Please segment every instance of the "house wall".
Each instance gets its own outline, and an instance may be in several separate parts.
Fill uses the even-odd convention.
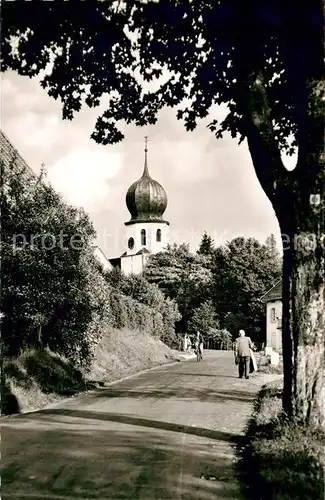
[[[266,307],[266,345],[273,348],[277,352],[282,353],[282,331],[281,327],[282,311],[282,302],[283,301],[279,300],[268,301]]]
[[[146,261],[149,255],[150,254],[140,254],[138,255],[130,255],[122,256],[121,259],[121,271],[127,275],[132,274],[140,274],[142,273],[145,266]]]
[[[108,270],[109,271],[113,269],[113,267],[109,261],[105,256],[101,250],[97,247],[95,247],[94,252],[94,256],[103,267],[104,270]]]

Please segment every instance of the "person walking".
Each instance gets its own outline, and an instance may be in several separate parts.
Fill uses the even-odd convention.
[[[240,329],[239,333],[239,337],[236,339],[234,349],[235,361],[238,366],[239,374],[239,378],[243,378],[244,375],[246,379],[249,379],[250,367],[250,349],[254,349],[254,346],[250,338],[250,337],[245,336],[245,331]]]
[[[197,360],[199,361],[203,359],[203,339],[201,334],[198,330],[197,335],[197,337],[195,342],[195,346],[197,355]]]

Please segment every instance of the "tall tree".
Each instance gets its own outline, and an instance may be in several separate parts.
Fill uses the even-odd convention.
[[[202,302],[208,298],[211,288],[211,279],[212,275],[209,266],[209,259],[205,256],[191,253],[188,245],[184,244],[178,245],[168,245],[165,251],[151,256],[147,264],[144,275],[149,282],[157,284],[167,297],[176,301],[181,315],[181,318],[177,325],[177,330],[183,332],[187,331],[188,323],[194,311]]]
[[[238,330],[243,328],[247,331],[254,341],[264,341],[265,321],[265,308],[260,299],[264,293],[274,285],[279,278],[281,270],[279,262],[276,262],[267,245],[260,244],[256,239],[239,237],[230,241],[224,246],[216,249],[215,258],[212,266],[213,278],[213,301],[222,327],[227,329],[235,339],[238,335]]]
[[[215,346],[219,349],[223,350],[224,349],[231,349],[233,344],[232,341],[232,335],[225,329],[221,329],[211,328],[208,333],[207,337],[208,345],[212,342],[214,346]]]
[[[272,233],[266,238],[265,243],[265,244],[269,251],[270,256],[274,259],[275,264],[278,265],[280,261],[280,253],[277,247],[277,242],[274,234]]]
[[[134,1],[130,2],[63,2],[4,2],[2,6],[2,70],[14,69],[22,75],[35,76],[48,67],[40,83],[53,98],[61,98],[64,118],[71,119],[85,104],[91,107],[99,106],[103,95],[108,107],[98,119],[92,137],[103,145],[123,140],[120,124],[122,120],[140,125],[156,123],[159,110],[164,106],[177,106],[177,117],[184,120],[187,130],[194,130],[198,119],[211,115],[210,130],[220,137],[225,130],[247,142],[256,174],[275,211],[281,230],[288,240],[288,247],[283,260],[283,310],[284,408],[288,415],[310,423],[324,423],[325,409],[323,394],[325,351],[324,247],[322,237],[324,231],[325,181],[324,128],[325,108],[324,27],[324,0],[261,2],[257,0],[206,0],[198,2],[187,0]],[[296,168],[290,172],[283,166],[281,151],[292,152],[295,146],[299,148]],[[229,113],[220,124],[213,116],[214,105],[227,104]]]
[[[25,165],[13,154],[9,162],[5,154],[0,160],[1,176],[3,183],[1,197],[1,310],[5,314],[2,324],[2,345],[6,354],[11,355],[17,354],[22,348],[38,345],[46,346],[71,358],[86,361],[89,355],[87,332],[94,311],[91,292],[88,288],[88,277],[83,258],[91,246],[95,234],[94,229],[86,213],[64,203],[60,196],[50,187],[42,182],[42,178],[29,174]]]
[[[204,338],[208,338],[207,337],[211,329],[217,328],[218,324],[215,309],[211,300],[207,300],[200,305],[195,311],[189,322],[188,326],[189,332],[193,333],[200,332]]]
[[[213,254],[214,248],[214,244],[213,240],[209,234],[205,231],[203,235],[198,249],[198,253],[204,255],[210,256]]]

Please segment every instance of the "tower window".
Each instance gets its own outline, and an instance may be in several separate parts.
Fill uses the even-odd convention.
[[[156,236],[156,240],[157,242],[161,242],[161,229],[157,229]]]
[[[145,246],[146,244],[146,232],[143,228],[141,231],[141,245]]]
[[[134,242],[135,244],[134,239],[135,238],[130,237],[128,241],[128,246],[131,251],[134,247]]]

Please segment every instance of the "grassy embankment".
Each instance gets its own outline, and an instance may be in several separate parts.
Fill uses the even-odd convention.
[[[94,389],[102,385],[106,382],[111,382],[145,369],[171,362],[177,359],[177,353],[169,348],[159,340],[145,333],[128,330],[111,330],[105,332],[94,353],[94,361],[87,373],[77,368],[70,362],[58,355],[46,349],[28,349],[15,359],[3,361],[1,401],[1,415],[32,411],[43,407],[49,404],[84,391]]]
[[[312,430],[290,423],[282,415],[282,381],[277,381],[263,387],[255,404],[254,412],[247,431],[245,443],[240,452],[241,456],[240,465],[246,487],[247,498],[251,500],[278,500],[309,499],[320,500],[324,498],[325,434],[322,430]]]

